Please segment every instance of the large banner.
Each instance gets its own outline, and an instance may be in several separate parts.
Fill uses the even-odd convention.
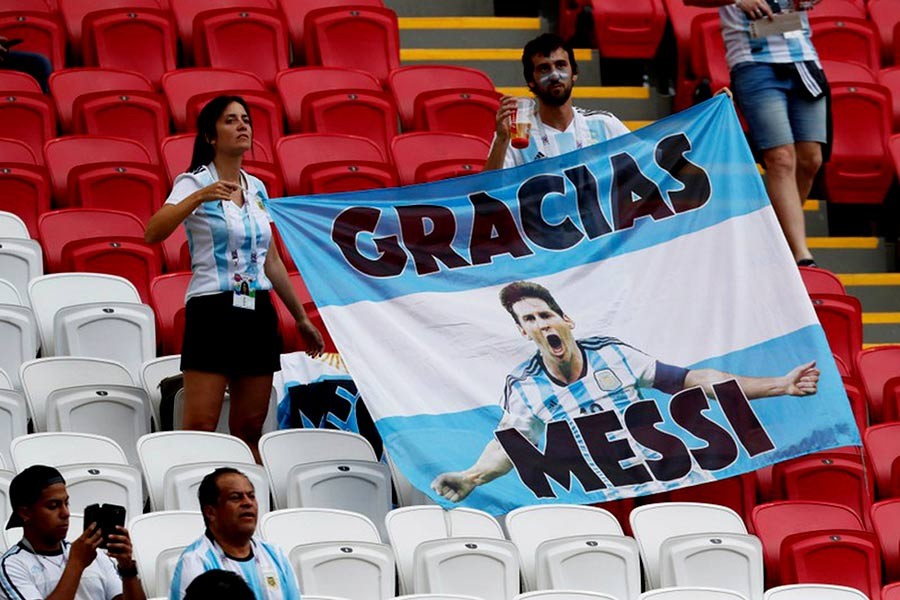
[[[445,506],[464,505],[500,514],[522,505],[544,502],[597,502],[656,492],[732,476],[817,450],[859,444],[859,437],[832,356],[791,257],[729,99],[723,95],[618,139],[520,167],[430,184],[337,195],[272,200],[270,210],[375,421],[391,458],[411,482]]]

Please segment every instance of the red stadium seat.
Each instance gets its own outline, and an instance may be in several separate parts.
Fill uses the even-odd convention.
[[[892,123],[893,131],[900,131],[900,66],[889,67],[878,72],[878,82],[883,86],[889,90],[892,101],[891,107],[892,113]]]
[[[0,158],[0,199],[0,205],[3,211],[14,213],[24,221],[28,229],[29,235],[32,239],[39,239],[37,224],[40,215],[50,210],[50,196],[49,178],[46,168],[40,165],[8,162]]]
[[[881,600],[900,600],[900,582],[894,582],[896,583],[891,583],[883,587],[881,591]]]
[[[124,93],[96,92],[83,95],[76,99],[73,109],[73,120],[76,133],[122,137],[141,143],[151,156],[154,162],[158,162],[158,150],[161,140],[169,134],[169,114],[164,98],[159,94],[147,92],[130,92]]]
[[[861,386],[845,379],[843,383],[857,427],[861,435],[868,425],[868,404],[864,393]]]
[[[272,92],[243,90],[232,91],[242,97],[249,107],[254,141],[264,148],[266,153],[270,153],[276,141],[284,135],[283,114],[283,109],[276,95]],[[204,106],[211,100],[222,94],[218,92],[206,92],[191,97],[188,102],[187,109],[187,123],[189,132],[195,130],[197,117]]]
[[[282,170],[282,179],[288,194],[303,193],[299,190],[308,189],[309,185],[303,174],[306,169],[321,162],[344,161],[381,162],[386,161],[386,155],[373,141],[357,136],[329,134],[297,134],[282,138],[276,145],[277,161]]]
[[[309,132],[337,134],[360,135],[373,140],[386,156],[392,139],[397,135],[397,121],[396,108],[387,93],[361,90],[319,91],[308,95],[305,100],[305,111],[303,119]]]
[[[753,533],[751,517],[751,512],[756,504],[756,479],[753,473],[732,477],[657,494],[646,497],[647,502],[693,502],[720,505],[730,508],[740,515],[744,520],[749,532]]]
[[[133,91],[150,92],[154,91],[152,82],[141,74],[129,71],[116,69],[84,68],[76,68],[59,71],[52,73],[49,79],[51,94],[55,102],[61,128],[66,133],[71,133],[73,129],[73,106],[77,98],[88,93],[103,92],[129,92]]]
[[[437,131],[468,134],[490,141],[493,137],[495,129],[495,118],[499,103],[500,94],[496,92],[477,90],[446,89],[422,93],[417,96],[415,103],[415,129],[420,130]]]
[[[289,67],[290,52],[286,25],[280,12],[274,9],[248,8],[225,8],[201,12],[194,20],[194,55],[196,64],[251,72],[262,78],[269,86],[273,86],[276,73]]]
[[[608,58],[652,59],[656,53],[665,29],[667,18],[662,0],[632,0],[628,2],[608,2],[601,0],[590,0],[594,22],[595,36],[601,56]]]
[[[773,465],[773,490],[778,498],[788,500],[819,501],[843,505],[853,510],[867,523],[869,518],[869,509],[874,499],[874,482],[868,475],[861,458],[847,453],[829,452],[820,452]]]
[[[875,533],[878,539],[885,569],[885,578],[890,581],[900,581],[900,499],[892,497],[892,499],[879,502],[873,505],[871,509],[871,520],[873,524]]]
[[[865,5],[851,0],[830,0],[827,2],[823,2],[816,5],[813,11],[810,12],[810,17],[820,18],[827,17],[846,18],[865,19],[867,18]]]
[[[332,8],[340,4],[359,6],[366,6],[383,7],[383,0],[344,0],[340,1],[332,0],[280,0],[280,6],[289,27],[291,42],[294,52],[294,62],[302,62],[303,50],[305,46],[304,37],[304,25],[307,14],[313,10],[323,8]]]
[[[71,193],[69,200],[76,207],[119,210],[132,213],[145,223],[161,206],[168,192],[168,182],[160,167],[146,164],[113,161],[96,163],[92,162],[77,166],[70,170],[68,178],[68,189]]]
[[[291,283],[311,322],[315,325],[322,335],[325,343],[325,352],[337,352],[333,341],[324,324],[303,280],[298,272],[291,272],[289,276]],[[279,320],[279,326],[283,340],[283,353],[301,351],[306,349],[296,329],[294,319],[280,298],[274,293],[273,300]]]
[[[417,96],[424,92],[446,89],[476,89],[490,92],[494,91],[493,82],[485,73],[476,69],[446,65],[416,65],[402,67],[391,72],[388,78],[388,84],[400,115],[402,129],[407,132],[415,127],[415,101]]]
[[[42,148],[45,142],[55,136],[56,130],[56,121],[53,107],[49,99],[39,94],[18,93],[13,95],[5,95],[4,100],[0,106],[0,129],[5,137],[19,140],[26,144],[43,164]]]
[[[696,82],[691,72],[692,32],[692,23],[696,17],[706,14],[718,14],[714,8],[686,6],[683,0],[664,0],[665,5],[675,38],[677,53],[676,88],[676,94],[674,108],[677,112],[692,105],[692,95]]]
[[[799,267],[800,274],[808,293],[812,294],[818,293],[842,295],[846,295],[846,291],[844,286],[840,280],[834,273],[822,268]]]
[[[900,6],[893,0],[868,0],[867,5],[869,19],[876,27],[879,33],[882,64],[889,64],[894,61],[894,50],[895,28],[900,21]]]
[[[161,159],[170,183],[179,175],[187,171],[190,164],[194,142],[196,134],[192,133],[186,133],[167,137],[160,143],[160,151]],[[252,149],[244,155],[244,160],[264,164],[273,164],[271,151],[267,149],[257,140],[253,140]]]
[[[52,13],[56,10],[54,5],[47,0],[0,0],[0,13],[15,13],[25,11],[29,12]]]
[[[25,92],[31,94],[43,94],[42,90],[38,82],[30,75],[23,72],[8,70],[0,71],[0,93],[7,94],[13,94]]]
[[[19,51],[40,53],[49,59],[54,70],[59,70],[65,67],[65,33],[54,15],[46,12],[36,12],[16,11],[16,12],[0,14],[0,36],[10,39],[24,39],[23,43],[15,48]]]
[[[707,80],[711,92],[715,92],[730,83],[730,75],[726,59],[726,53],[719,20],[718,14],[706,14],[693,19],[692,30],[691,60],[693,75],[700,81]]]
[[[191,262],[189,246],[184,226],[178,226],[161,244],[165,271],[171,273],[191,270]]]
[[[863,438],[864,446],[872,467],[879,497],[884,498],[900,498],[900,489],[891,489],[891,471],[894,463],[900,460],[900,423],[895,422],[871,426],[864,431]]]
[[[121,68],[136,71],[146,76],[158,87],[163,73],[176,68],[177,57],[176,32],[168,12],[164,10],[128,7],[103,10],[91,13],[85,17],[83,25],[83,56],[86,65],[96,65],[107,68]]]
[[[429,171],[434,172],[449,167],[466,174],[476,173],[482,170],[491,145],[479,137],[458,134],[435,132],[415,132],[398,135],[391,144],[391,155],[396,166],[401,185],[409,185],[434,180],[425,177]]]
[[[161,84],[170,108],[176,131],[188,131],[197,129],[195,123],[188,123],[188,102],[193,97],[204,93],[233,94],[234,90],[242,90],[266,92],[265,82],[255,74],[227,69],[199,68],[187,68],[169,72],[162,76]]]
[[[62,21],[66,30],[68,45],[73,54],[81,53],[82,43],[82,23],[87,15],[98,10],[117,8],[146,9],[167,9],[167,3],[163,0],[161,4],[160,0],[108,0],[104,1],[101,8],[96,0],[59,0],[59,11],[62,17]]]
[[[895,422],[900,421],[900,375],[888,378],[884,385],[882,395],[883,418],[884,422]]]
[[[900,134],[895,134],[890,137],[888,141],[888,145],[892,162],[894,168],[895,174],[900,174]]]
[[[313,10],[307,13],[304,25],[306,64],[360,69],[371,73],[386,87],[389,72],[399,67],[399,34],[396,14],[390,9],[374,6],[368,7],[364,6],[342,7],[338,6]]]
[[[860,590],[872,599],[879,599],[881,584],[881,560],[876,537],[873,533],[839,529],[827,531],[794,534],[786,537],[782,543],[781,554],[783,561],[781,567],[781,579],[784,584],[801,583],[820,583],[846,586]]]
[[[68,136],[51,140],[45,145],[44,153],[51,178],[52,192],[59,206],[71,206],[68,194],[68,180],[70,171],[79,166],[96,162],[124,162],[152,164],[150,153],[140,143],[127,139],[101,136]]]
[[[762,543],[767,589],[780,584],[781,545],[784,539],[793,534],[804,532],[840,530],[866,531],[862,519],[852,510],[844,506],[820,502],[792,501],[783,501],[759,505],[754,508],[751,515],[755,533]]]
[[[880,65],[880,38],[877,30],[873,24],[863,18],[839,17],[823,17],[811,16],[809,20],[817,53],[821,59],[854,62],[862,64],[873,70],[877,70]]]
[[[0,137],[0,163],[16,163],[32,165],[38,165],[43,164],[43,158],[40,153],[36,153],[28,144],[16,139]]]
[[[883,407],[884,401],[883,394],[885,386],[889,379],[900,375],[900,345],[885,346],[870,348],[860,352],[857,358],[858,371],[863,383],[870,407],[870,411],[874,422],[883,422]]]
[[[160,355],[180,354],[182,346],[185,314],[185,296],[192,275],[189,271],[158,276],[150,284],[150,303],[156,316],[157,330],[157,337]]]
[[[81,239],[108,236],[143,238],[144,228],[143,223],[135,216],[127,212],[96,209],[64,209],[45,213],[39,218],[38,225],[44,251],[46,272],[61,272],[69,269],[63,258],[63,249],[67,243]]]
[[[852,374],[856,373],[856,361],[857,355],[862,349],[862,308],[858,299],[852,296],[842,296],[831,294],[811,294],[812,302],[820,322],[825,331],[831,351],[840,357],[850,369]]]
[[[183,51],[187,55],[191,55],[194,47],[193,40],[194,19],[201,12],[209,10],[212,5],[206,0],[168,0],[174,17]],[[216,8],[253,8],[276,9],[278,3],[274,0],[218,0],[214,3]],[[245,47],[240,40],[235,40],[239,46]]]
[[[62,251],[63,262],[73,271],[112,274],[128,279],[137,289],[143,303],[150,303],[149,287],[152,280],[162,273],[162,261],[158,247],[144,242],[143,237],[100,236],[100,237],[77,239],[65,244]]]
[[[269,198],[276,198],[284,196],[284,185],[281,179],[280,174],[275,165],[272,163],[250,160],[244,160],[241,167],[248,173],[258,178],[265,186],[267,194]]]
[[[301,180],[305,182],[306,186],[295,193],[314,194],[339,193],[391,187],[395,187],[399,184],[395,168],[390,163],[341,160],[322,162],[306,167],[301,175]]]
[[[381,92],[381,83],[372,75],[364,71],[337,67],[314,67],[297,68],[280,72],[276,77],[275,84],[287,117],[288,130],[294,133],[303,131],[305,127],[303,120],[304,112],[310,109],[304,107],[305,100],[310,93],[340,90],[361,90]]]
[[[823,60],[821,63],[827,79],[830,84],[863,82],[868,83],[878,83],[878,78],[875,71],[860,63],[835,60]]]
[[[272,242],[277,246],[279,254],[288,272],[297,272],[298,270],[284,243],[284,242],[274,223],[271,224],[273,237]]]

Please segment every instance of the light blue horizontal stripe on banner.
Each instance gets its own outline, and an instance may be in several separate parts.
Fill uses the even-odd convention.
[[[428,184],[345,194],[284,198],[269,202],[269,209],[315,301],[320,307],[383,300],[420,292],[463,291],[507,282],[511,268],[522,278],[533,278],[644,249],[767,207],[767,195],[729,99],[721,96],[627,135],[568,154],[509,169]],[[521,183],[547,173],[564,183],[565,194],[548,194],[540,212],[545,222],[554,225],[568,221],[581,235],[588,229],[579,212],[575,188],[562,172],[584,164],[597,179],[600,207],[605,218],[614,224],[611,204],[613,173],[610,157],[625,152],[633,158],[643,174],[657,186],[665,199],[686,187],[655,162],[660,140],[683,132],[692,145],[684,157],[708,174],[712,196],[704,206],[655,221],[648,217],[638,218],[632,227],[590,239],[586,235],[565,250],[547,250],[525,235],[517,196]],[[504,204],[514,220],[516,231],[530,253],[516,258],[506,252],[494,255],[491,262],[451,269],[438,260],[440,271],[419,275],[406,247],[406,266],[402,273],[386,278],[367,277],[351,266],[332,239],[334,218],[350,207],[371,207],[380,211],[375,233],[360,233],[357,237],[358,253],[372,261],[380,255],[372,238],[403,238],[395,207],[440,206],[453,211],[455,227],[451,247],[461,262],[472,263],[470,243],[474,214],[470,195],[486,192]],[[424,234],[433,231],[433,221],[426,221]]]
[[[861,443],[843,386],[821,328],[809,326],[788,335],[739,351],[698,363],[690,368],[712,368],[743,376],[780,376],[793,367],[815,359],[821,371],[818,394],[805,397],[777,397],[753,400],[751,405],[775,445],[776,449],[751,458],[742,447],[736,463],[714,473],[717,479],[723,479],[815,451],[847,446],[857,446]],[[446,507],[455,506],[430,490],[430,482],[440,473],[465,470],[477,460],[500,420],[500,404],[461,412],[385,418],[376,423],[393,461],[412,484]],[[513,471],[475,489],[461,505],[485,510],[495,515],[503,514],[519,506],[552,502],[588,503],[617,499],[603,491],[585,493],[576,478],[570,491],[550,480],[557,499],[538,498],[526,488]],[[673,421],[668,409],[668,396],[654,390],[641,391],[658,402],[665,421],[658,428],[680,437],[687,447],[694,449],[703,448],[706,443],[680,429]],[[703,414],[728,431],[734,432],[716,402],[710,402],[711,408]],[[811,355],[798,356],[797,349],[810,349]]]

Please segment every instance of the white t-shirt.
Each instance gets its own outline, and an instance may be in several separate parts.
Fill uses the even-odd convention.
[[[268,197],[263,182],[241,170],[242,181],[245,185],[243,206],[239,207],[229,200],[204,202],[184,220],[190,250],[193,275],[186,294],[186,300],[196,296],[232,291],[236,274],[251,278],[258,290],[268,290],[273,288],[264,271],[265,258],[272,238],[271,220],[264,207]],[[194,192],[219,180],[214,165],[211,163],[192,172],[179,175],[165,204],[178,204]]]
[[[553,157],[614,138],[630,132],[628,128],[610,112],[589,110],[574,107],[574,118],[563,132],[542,123],[538,111],[532,114],[529,144],[525,149],[508,148],[504,162],[504,168],[510,168],[548,157]]]
[[[58,584],[67,563],[71,544],[63,540],[61,553],[55,554],[41,554],[33,551],[21,542],[7,551],[0,560],[0,587],[8,600],[40,600],[50,595]],[[96,558],[83,572],[76,594],[76,600],[111,600],[123,593],[122,582],[117,572],[114,561],[102,550],[98,550]]]

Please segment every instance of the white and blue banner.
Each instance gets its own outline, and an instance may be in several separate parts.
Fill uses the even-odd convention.
[[[519,506],[545,502],[601,502],[729,477],[817,450],[860,444],[851,411],[825,338],[789,252],[729,99],[721,96],[625,136],[575,152],[510,169],[417,186],[336,195],[277,199],[268,206],[397,467],[420,489],[445,506],[464,505],[500,514]]]

